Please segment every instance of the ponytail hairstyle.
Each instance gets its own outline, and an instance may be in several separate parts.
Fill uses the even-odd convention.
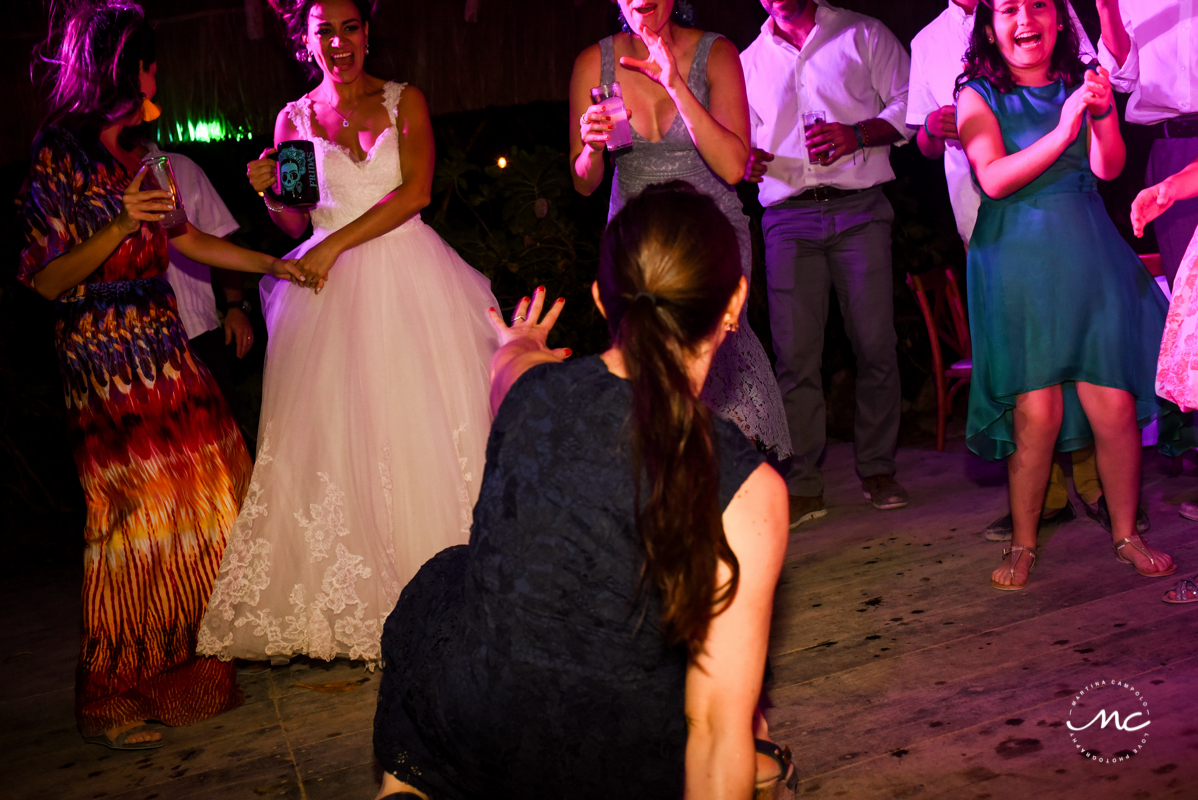
[[[613,342],[621,351],[633,392],[632,426],[633,462],[636,490],[636,525],[646,554],[641,576],[642,588],[654,587],[661,597],[662,627],[670,643],[686,643],[692,659],[701,653],[711,619],[730,603],[738,588],[739,564],[725,537],[719,505],[719,481],[710,416],[693,385],[685,363],[717,328],[741,279],[740,250],[734,229],[714,201],[680,180],[649,188],[628,202],[610,222],[601,242],[598,287]],[[731,567],[731,580],[717,588],[716,579],[720,561]]]
[[[295,57],[304,67],[310,79],[320,75],[320,69],[312,58],[302,38],[308,33],[308,22],[311,9],[321,0],[268,0],[269,4],[286,26],[286,33],[291,42]],[[364,26],[370,23],[376,8],[377,0],[350,0],[358,10],[360,19]]]
[[[60,11],[52,6],[49,35],[34,50],[31,75],[44,64],[43,81],[52,87],[49,96],[49,110],[43,125],[59,125],[75,133],[94,134],[110,122],[130,114],[142,103],[140,72],[156,62],[154,31],[146,21],[141,6],[127,0],[100,0],[77,3]]]
[[[1002,93],[1012,92],[1016,84],[1008,66],[996,42],[989,42],[986,27],[993,29],[994,5],[1003,0],[980,0],[975,10],[975,24],[964,60],[965,70],[956,80],[954,98],[958,97],[961,90],[968,81],[979,77],[987,79]],[[1059,30],[1051,57],[1048,78],[1053,81],[1064,79],[1066,86],[1071,87],[1081,83],[1086,67],[1080,57],[1080,41],[1067,5],[1066,0],[1053,0],[1057,12],[1058,24],[1065,26]]]

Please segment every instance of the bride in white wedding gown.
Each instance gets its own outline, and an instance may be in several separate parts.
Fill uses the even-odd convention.
[[[222,658],[279,659],[305,654],[327,660],[340,656],[378,662],[383,624],[403,586],[426,560],[446,547],[466,542],[482,472],[490,420],[488,367],[497,343],[484,311],[496,303],[486,278],[463,262],[418,216],[429,199],[433,164],[432,136],[425,101],[417,89],[370,77],[362,71],[370,12],[349,0],[296,0],[289,24],[324,75],[321,84],[278,114],[275,141],[302,139],[314,142],[321,201],[309,214],[315,234],[291,254],[318,292],[288,282],[263,283],[263,309],[269,333],[257,458],[247,496],[231,535],[198,638],[198,653]],[[276,223],[296,237],[307,228],[308,214],[283,209],[269,193],[265,197]],[[249,165],[250,182],[261,192],[274,184],[273,162],[265,156]]]

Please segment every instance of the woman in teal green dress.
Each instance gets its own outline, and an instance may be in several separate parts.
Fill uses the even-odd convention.
[[[991,585],[1000,590],[1024,589],[1036,557],[1037,526],[1054,450],[1074,450],[1095,442],[1116,557],[1149,577],[1163,577],[1177,570],[1169,556],[1151,548],[1134,529],[1140,481],[1141,428],[1169,407],[1154,395],[1154,371],[1167,305],[1139,260],[1114,227],[1097,192],[1095,179],[1112,180],[1122,169],[1126,156],[1106,70],[1087,70],[1078,57],[1078,44],[1062,0],[996,0],[979,4],[964,74],[958,79],[957,118],[963,144],[984,197],[969,247],[968,288],[974,359],[967,434],[968,447],[986,459],[1007,459],[1014,533],[1003,563],[991,576]]]

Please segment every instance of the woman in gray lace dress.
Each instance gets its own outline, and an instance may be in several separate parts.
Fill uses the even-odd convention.
[[[571,160],[575,189],[588,196],[602,183],[605,168],[603,154],[612,123],[600,104],[591,105],[590,88],[619,81],[632,126],[632,146],[614,153],[615,174],[610,202],[609,219],[631,198],[650,185],[681,179],[714,199],[738,233],[744,276],[750,277],[752,261],[748,222],[732,184],[742,179],[749,154],[749,116],[743,77],[736,47],[719,35],[690,28],[676,13],[673,0],[638,7],[633,0],[617,0],[629,31],[607,38],[583,51],[576,61],[570,87],[572,117],[580,121],[571,131]],[[792,447],[778,388],[763,347],[748,325],[746,312],[742,309],[738,334],[726,338],[713,363],[701,397],[717,414],[735,423],[777,463],[790,457]]]

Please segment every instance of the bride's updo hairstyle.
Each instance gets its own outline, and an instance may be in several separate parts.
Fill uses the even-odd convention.
[[[632,434],[638,532],[646,552],[641,587],[654,586],[661,594],[663,631],[672,643],[685,642],[693,659],[700,653],[712,617],[720,612],[735,595],[739,577],[739,564],[725,537],[719,505],[719,479],[709,413],[692,386],[685,362],[717,328],[741,279],[740,252],[734,228],[712,200],[682,181],[650,187],[627,203],[609,224],[601,242],[598,285],[612,340],[621,352],[633,391]],[[731,580],[716,588],[717,569],[721,560],[731,567]]]
[[[310,78],[320,74],[320,69],[311,58],[302,38],[308,31],[308,19],[312,8],[322,0],[268,0],[271,6],[285,24],[287,35],[293,46],[295,57],[306,69]],[[377,0],[350,0],[357,9],[361,22],[365,25],[371,22],[377,6]]]
[[[49,35],[34,49],[31,73],[44,66],[43,82],[50,86],[48,113],[43,125],[59,125],[77,133],[96,133],[107,123],[130,114],[142,103],[140,68],[148,69],[156,60],[154,34],[139,5],[122,0],[77,3],[72,9],[51,17]]]

